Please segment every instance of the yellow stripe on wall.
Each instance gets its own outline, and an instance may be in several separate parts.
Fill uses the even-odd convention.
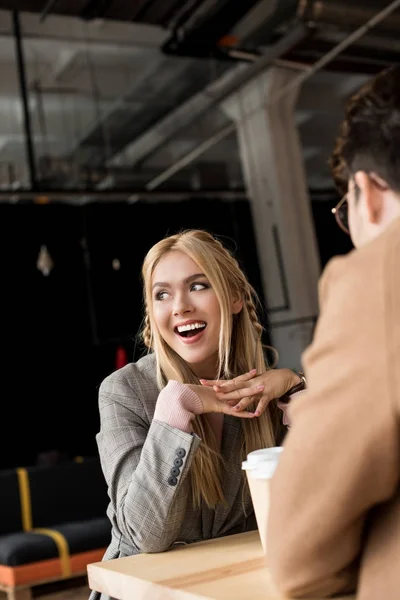
[[[22,523],[24,531],[32,531],[32,518],[31,505],[30,488],[28,474],[26,468],[16,468],[19,486],[20,502]]]
[[[61,565],[62,577],[69,577],[71,574],[71,569],[69,549],[68,543],[65,537],[61,533],[51,529],[43,528],[36,528],[32,530],[32,533],[46,535],[52,538],[55,543],[57,547]]]

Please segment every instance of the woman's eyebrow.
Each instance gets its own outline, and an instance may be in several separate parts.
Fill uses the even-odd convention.
[[[202,273],[196,273],[184,279],[183,282],[184,284],[188,284],[197,279],[207,277]],[[171,284],[167,282],[155,282],[152,287],[152,289],[156,288],[157,287],[163,287],[170,288]]]
[[[172,286],[167,282],[155,282],[152,287],[152,289],[156,288],[157,287],[165,287],[169,288]]]

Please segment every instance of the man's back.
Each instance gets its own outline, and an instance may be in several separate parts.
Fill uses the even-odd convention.
[[[268,536],[269,562],[275,580],[284,592],[297,596],[326,596],[354,589],[358,582],[359,600],[398,599],[400,587],[400,574],[397,563],[400,555],[399,439],[400,391],[400,253],[400,219],[396,219],[379,237],[350,255],[332,260],[321,279],[320,292],[321,313],[313,342],[303,357],[310,390],[291,408],[294,426],[286,438],[284,452],[273,482]]]

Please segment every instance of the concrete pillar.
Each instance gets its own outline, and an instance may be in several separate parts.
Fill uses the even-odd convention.
[[[271,328],[270,334],[272,343],[280,355],[279,365],[298,369],[301,365],[301,354],[311,340],[318,309],[317,289],[320,272],[320,263],[302,154],[302,149],[295,119],[295,109],[298,93],[297,87],[273,103],[272,97],[297,75],[291,70],[273,67],[253,80],[225,101],[220,108],[236,122],[244,176],[251,203],[263,286]]]

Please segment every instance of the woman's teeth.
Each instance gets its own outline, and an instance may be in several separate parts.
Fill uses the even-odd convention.
[[[206,325],[205,323],[193,323],[195,324],[190,324],[182,326],[179,326],[175,329],[177,329],[178,334],[184,337],[190,337],[195,335],[202,330],[205,329]]]
[[[196,329],[201,329],[205,328],[206,325],[203,323],[193,323],[195,324],[190,324],[182,326],[178,326],[177,329],[179,333],[181,333],[189,331]]]

